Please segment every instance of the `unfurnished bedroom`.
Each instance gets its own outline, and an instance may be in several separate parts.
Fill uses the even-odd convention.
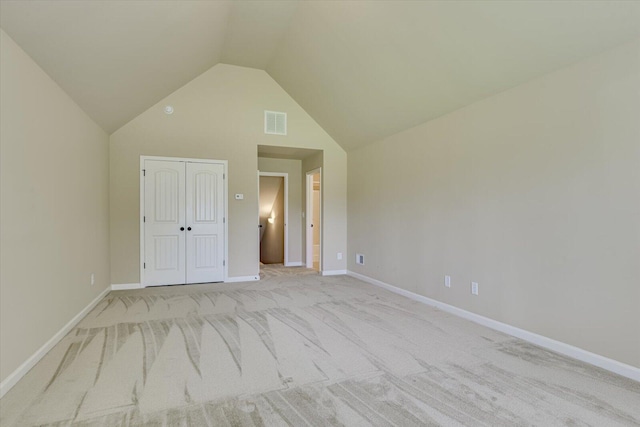
[[[0,0],[0,426],[640,426],[640,1],[434,1]]]

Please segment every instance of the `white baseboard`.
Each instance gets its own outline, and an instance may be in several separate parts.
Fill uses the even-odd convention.
[[[52,337],[41,347],[16,369],[3,380],[0,384],[0,398],[4,396],[22,377],[26,374],[69,332],[112,290],[108,286],[92,301],[81,311],[75,316]]]
[[[321,273],[322,276],[345,275],[348,274],[347,270],[323,270]]]
[[[130,283],[128,284],[112,284],[111,286],[111,290],[113,291],[122,290],[141,289],[144,287],[139,283]]]
[[[640,368],[635,367],[585,350],[547,337],[506,324],[456,307],[394,286],[358,273],[347,271],[348,275],[366,282],[383,288],[395,293],[466,319],[490,328],[524,340],[542,347],[587,363],[631,379],[640,382]]]
[[[246,282],[252,281],[256,281],[260,280],[259,274],[254,276],[242,276],[228,277],[225,281],[225,283]]]
[[[287,262],[289,263],[285,263],[285,267],[296,267],[301,266],[304,264],[301,262]]]

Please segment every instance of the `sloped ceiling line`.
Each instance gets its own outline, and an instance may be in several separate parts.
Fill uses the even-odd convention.
[[[248,1],[144,1],[4,0],[0,2],[0,26],[109,134],[219,62],[265,70],[346,150],[354,149],[437,117],[587,57],[640,37],[640,2],[619,1],[519,2],[485,1]]]

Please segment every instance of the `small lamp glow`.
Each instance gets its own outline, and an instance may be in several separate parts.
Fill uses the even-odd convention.
[[[164,108],[164,110],[165,114],[169,115],[173,114],[174,110],[174,108],[170,105],[166,105]]]

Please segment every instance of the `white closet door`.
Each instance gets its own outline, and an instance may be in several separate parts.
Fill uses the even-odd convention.
[[[185,245],[186,232],[185,228],[185,162],[157,161],[146,160],[145,164],[144,239],[145,248],[144,285],[155,285],[184,284],[186,276]]]
[[[220,164],[196,163],[187,163],[186,170],[186,223],[187,227],[186,238],[186,257],[187,283],[219,282],[224,280],[224,268],[223,264],[224,256],[224,193],[223,180],[224,166]]]

